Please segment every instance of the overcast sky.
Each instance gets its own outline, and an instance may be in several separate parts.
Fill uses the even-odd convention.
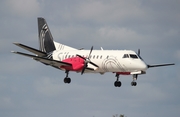
[[[123,114],[128,117],[179,117],[180,113],[180,68],[179,64],[180,60],[180,13],[179,0],[126,0],[1,0],[0,3],[0,117],[91,117],[112,117],[112,115]],[[26,52],[26,51],[11,44],[14,42],[19,42],[38,49],[39,47],[38,40],[37,17],[44,17],[50,28],[55,41],[77,48],[81,48],[90,49],[92,45],[96,50],[101,48],[117,50],[118,49],[130,49],[136,51],[141,48],[141,55],[147,64],[168,63],[175,63],[175,66],[148,69],[147,74],[138,76],[137,87],[131,87],[132,76],[119,76],[122,83],[121,88],[114,88],[115,74],[111,73],[107,73],[103,75],[97,74],[86,74],[82,75],[70,72],[71,84],[64,84],[63,80],[65,76],[65,72],[47,66],[28,58],[10,53],[11,50]]]

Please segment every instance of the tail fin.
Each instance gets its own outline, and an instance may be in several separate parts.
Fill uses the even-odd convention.
[[[53,40],[53,38],[51,34],[50,30],[47,24],[45,19],[43,18],[38,18],[38,26],[39,38],[40,50],[43,52],[48,53],[53,51],[56,50]]]

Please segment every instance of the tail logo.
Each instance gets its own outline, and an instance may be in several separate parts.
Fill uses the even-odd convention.
[[[46,52],[45,45],[44,44],[45,40],[45,36],[48,31],[48,28],[46,24],[45,23],[42,27],[41,31],[40,32],[40,50],[44,52]]]

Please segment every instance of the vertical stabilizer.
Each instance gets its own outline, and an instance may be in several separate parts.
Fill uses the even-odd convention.
[[[38,18],[38,28],[39,38],[40,50],[43,52],[48,53],[53,51],[56,50],[53,40],[53,38],[51,34],[50,30],[47,24],[45,19],[43,18]]]

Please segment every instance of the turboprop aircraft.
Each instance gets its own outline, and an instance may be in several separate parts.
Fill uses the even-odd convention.
[[[137,53],[131,50],[103,50],[101,47],[101,50],[93,50],[93,45],[90,50],[78,49],[65,45],[58,43],[54,41],[49,28],[44,18],[38,18],[38,22],[39,42],[40,48],[39,50],[25,45],[20,43],[13,43],[16,45],[28,51],[33,53],[34,55],[29,54],[25,53],[12,51],[14,53],[29,57],[46,65],[49,65],[60,70],[64,70],[66,74],[65,78],[64,79],[64,83],[68,83],[68,85],[71,81],[71,78],[69,76],[69,72],[71,71],[79,73],[82,75],[85,73],[98,73],[103,74],[107,72],[110,72],[115,73],[116,81],[115,79],[114,86],[117,87],[121,87],[121,81],[119,80],[119,76],[122,75],[131,75],[133,76],[133,80],[131,83],[132,87],[137,85],[136,79],[137,81],[138,75],[145,74],[148,68],[165,66],[174,65],[174,63],[168,64],[162,64],[152,65],[146,64],[140,55],[140,51],[139,49]]]

